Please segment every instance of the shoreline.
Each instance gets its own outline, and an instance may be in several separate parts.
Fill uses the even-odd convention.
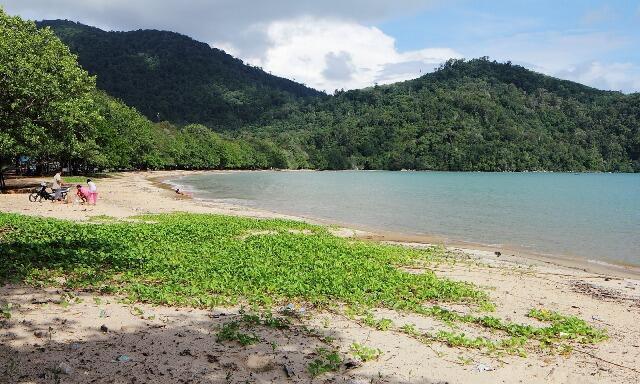
[[[493,317],[514,323],[541,326],[546,324],[527,315],[532,310],[548,310],[580,319],[592,327],[607,331],[609,339],[593,345],[577,345],[573,352],[566,354],[549,353],[532,345],[525,355],[497,355],[487,351],[434,341],[427,344],[396,329],[379,329],[338,311],[327,311],[300,303],[306,308],[293,329],[284,330],[261,326],[246,329],[257,333],[262,341],[250,346],[216,341],[217,330],[230,321],[242,319],[246,309],[240,305],[205,308],[164,305],[125,301],[126,297],[66,286],[64,280],[57,280],[44,287],[17,282],[0,286],[0,309],[11,309],[11,317],[0,322],[0,371],[5,361],[9,363],[15,378],[23,376],[38,381],[44,372],[70,371],[69,382],[103,381],[116,375],[128,381],[168,383],[197,381],[202,382],[282,382],[311,383],[307,366],[317,355],[316,347],[325,346],[318,335],[331,336],[331,346],[347,359],[353,356],[352,346],[356,343],[381,350],[382,357],[319,378],[343,382],[391,384],[452,383],[508,383],[545,384],[549,383],[614,384],[638,382],[640,374],[637,368],[640,357],[640,278],[625,278],[614,270],[600,274],[585,272],[585,268],[560,266],[556,259],[549,262],[537,261],[522,254],[495,256],[495,246],[485,250],[463,243],[458,249],[448,244],[454,253],[429,263],[401,268],[406,273],[418,274],[429,271],[439,277],[470,284],[486,293],[494,305],[490,311],[461,303],[441,302],[446,309],[459,314]],[[88,222],[94,217],[109,216],[125,222],[138,215],[178,212],[227,215],[267,219],[279,218],[325,225],[330,223],[216,202],[210,202],[177,195],[164,180],[195,173],[191,171],[171,172],[137,172],[114,174],[98,181],[99,198],[97,206],[29,202],[25,194],[0,194],[0,211],[36,216]],[[440,331],[462,333],[472,337],[499,338],[508,336],[471,323],[456,323],[455,327],[436,318],[384,307],[371,309],[373,318],[388,320],[396,327],[412,324],[422,331],[434,334]],[[338,236],[417,247],[435,243],[400,234],[365,231],[353,227],[330,226],[328,230]]]
[[[283,212],[272,211],[231,203],[223,203],[213,200],[196,196],[197,192],[185,185],[175,183],[176,179],[175,175],[166,175],[149,178],[153,183],[162,189],[174,191],[177,186],[184,187],[187,192],[192,193],[192,196],[180,196],[188,199],[214,204],[223,204],[237,209],[256,210],[276,215],[280,215],[314,224],[327,226],[336,225],[349,230],[353,230],[356,237],[365,240],[422,246],[427,245],[442,245],[453,251],[459,251],[476,256],[489,257],[496,256],[496,252],[500,253],[499,257],[510,262],[520,264],[524,263],[545,264],[579,270],[585,272],[600,274],[610,274],[623,278],[640,278],[640,265],[594,259],[558,253],[542,253],[512,245],[493,245],[448,238],[442,235],[430,234],[415,234],[398,231],[373,228],[363,225]],[[191,171],[187,174],[180,173],[177,178],[197,174],[221,174],[255,172],[262,171],[234,170],[222,170],[218,171]],[[296,171],[283,170],[282,172],[305,172],[308,170]]]

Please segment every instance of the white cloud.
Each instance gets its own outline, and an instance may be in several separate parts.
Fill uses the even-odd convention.
[[[450,21],[466,34],[468,44],[459,44],[454,48],[428,48],[405,52],[397,51],[394,38],[371,25],[407,15],[414,15],[439,5],[451,3],[440,0],[283,0],[271,1],[237,0],[0,0],[7,12],[32,19],[61,18],[77,21],[105,29],[126,30],[145,28],[169,30],[182,33],[221,49],[249,63],[261,66],[266,70],[330,92],[336,88],[357,88],[414,78],[435,68],[441,62],[452,57],[472,57],[487,56],[502,61],[511,61],[544,73],[586,83],[599,88],[640,91],[638,64],[629,64],[627,58],[607,59],[617,53],[633,52],[639,40],[634,34],[617,35],[610,29],[593,30],[594,25],[611,19],[616,13],[612,7],[595,8],[581,16],[584,30],[545,30],[545,20],[535,16],[507,17],[497,12],[473,13],[465,15],[472,22]],[[640,6],[635,16],[640,18]]]
[[[424,72],[430,70],[436,65],[452,57],[462,57],[458,52],[448,48],[432,48],[406,52],[399,52],[395,45],[395,40],[377,28],[365,26],[351,21],[303,17],[291,20],[273,22],[266,29],[269,46],[262,58],[254,58],[251,62],[277,75],[289,77],[313,87],[331,92],[335,89],[343,88],[348,89],[365,87],[378,83],[388,83],[420,76],[420,69]]]
[[[480,49],[471,48],[465,53],[470,53],[474,56],[487,55],[499,61],[509,60],[513,62],[542,73],[578,82],[601,89],[614,90],[621,90],[625,92],[636,92],[640,90],[640,71],[637,65],[625,62],[608,62],[604,60],[593,60],[598,57],[606,57],[611,53],[628,47],[633,44],[629,38],[606,32],[598,32],[575,30],[573,31],[549,31],[534,33],[516,34],[512,36],[487,41]]]
[[[269,24],[277,20],[293,19],[310,15],[320,18],[337,18],[353,20],[359,23],[373,23],[394,17],[428,9],[443,0],[322,0],[283,0],[269,1],[247,0],[48,0],[1,0],[7,12],[35,20],[48,19],[67,19],[106,29],[121,30],[144,29],[161,29],[182,33],[204,42],[230,42],[238,54],[245,58],[260,56],[266,48],[265,29]]]
[[[385,0],[290,0],[268,1],[240,0],[136,0],[4,0],[7,11],[33,19],[65,18],[110,30],[129,30],[141,28],[164,29],[186,34],[198,40],[206,42],[248,62],[280,76],[291,78],[317,88],[330,91],[336,88],[350,88],[370,86],[375,82],[385,83],[415,77],[442,61],[459,54],[449,49],[427,49],[405,53],[397,52],[393,38],[374,27],[364,26],[383,20],[424,10],[444,2],[440,0],[397,0],[393,2]],[[411,62],[411,66],[396,65]]]
[[[636,92],[640,90],[640,67],[631,63],[605,63],[595,62],[585,63],[559,72],[554,75],[602,89],[618,90],[625,92]]]
[[[607,53],[623,47],[628,44],[627,39],[603,32],[565,31],[544,31],[546,32],[516,34],[508,37],[490,40],[482,45],[484,54],[502,60],[508,60],[532,63],[549,71],[556,72],[586,61],[590,60],[594,57],[606,56]]]

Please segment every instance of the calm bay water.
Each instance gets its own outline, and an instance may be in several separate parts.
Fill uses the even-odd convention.
[[[193,175],[174,181],[194,190],[196,197],[217,200],[289,214],[306,216],[376,229],[414,234],[438,235],[448,239],[492,245],[513,246],[540,253],[568,255],[603,261],[640,265],[640,174],[501,173],[342,171],[338,172],[255,172]]]

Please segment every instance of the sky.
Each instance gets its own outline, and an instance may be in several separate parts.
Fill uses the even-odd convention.
[[[472,58],[486,56],[499,61],[509,61],[552,76],[575,81],[601,89],[640,93],[640,0],[592,0],[388,0],[134,0],[0,0],[6,12],[29,19],[67,19],[110,30],[161,29],[182,33],[221,49],[269,72],[329,92],[339,89],[353,89],[411,79],[433,70],[449,58]]]

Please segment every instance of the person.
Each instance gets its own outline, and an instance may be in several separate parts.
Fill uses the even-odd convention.
[[[181,188],[176,188],[175,190],[176,194],[182,195],[185,196],[191,196],[191,194],[189,193],[184,192],[179,189]]]
[[[89,192],[88,200],[89,204],[96,205],[98,193],[97,192],[97,187],[95,183],[90,179],[87,179],[87,181]]]
[[[52,185],[52,189],[54,193],[54,202],[56,201],[60,201],[62,198],[62,187],[64,184],[62,177],[63,170],[61,169],[54,175]]]
[[[82,203],[84,203],[88,201],[90,194],[90,190],[86,187],[82,186],[79,184],[75,187],[77,188],[76,195],[80,198]]]

